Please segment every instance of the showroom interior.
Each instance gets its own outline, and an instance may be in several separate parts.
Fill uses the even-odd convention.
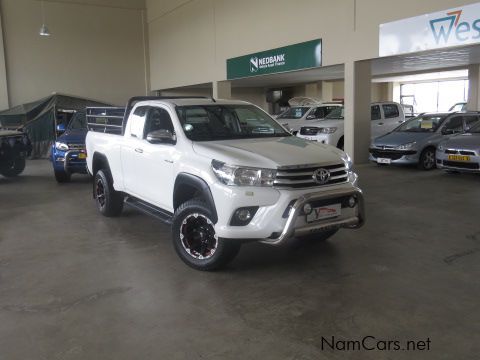
[[[0,360],[29,359],[478,359],[480,324],[480,221],[480,2],[476,0],[296,0],[0,0],[0,319]]]

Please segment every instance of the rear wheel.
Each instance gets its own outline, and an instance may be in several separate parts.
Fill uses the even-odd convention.
[[[111,217],[119,216],[123,209],[123,198],[122,193],[114,190],[112,178],[109,170],[102,169],[97,172],[95,176],[94,183],[94,195],[96,203],[98,209],[104,216]]]
[[[22,173],[24,170],[26,166],[26,162],[25,158],[20,157],[16,157],[7,167],[1,169],[0,172],[3,176],[8,177],[14,177]]]
[[[419,166],[420,169],[428,171],[434,169],[436,166],[436,160],[435,149],[433,148],[425,148],[420,155]]]
[[[55,178],[58,183],[63,183],[70,182],[71,178],[71,175],[68,173],[64,171],[60,171],[54,170],[54,172]]]
[[[172,228],[173,238],[173,245],[179,257],[189,266],[197,270],[210,271],[218,269],[226,265],[236,256],[240,249],[240,244],[235,240],[222,239],[217,236],[212,219],[212,212],[203,201],[196,200],[190,200],[181,205],[176,211],[173,220]]]

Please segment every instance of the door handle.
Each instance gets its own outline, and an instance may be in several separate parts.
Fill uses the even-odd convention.
[[[385,125],[383,124],[385,123],[381,122],[376,125],[380,126]]]
[[[135,148],[135,151],[138,153],[143,153],[143,149],[139,148]]]
[[[175,161],[171,160],[164,159],[165,162],[173,164],[174,162]]]

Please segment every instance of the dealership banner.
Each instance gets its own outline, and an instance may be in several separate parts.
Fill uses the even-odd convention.
[[[227,59],[227,78],[228,80],[248,77],[290,71],[312,68],[321,66],[322,62],[322,43],[321,39],[301,43],[260,52],[234,58]]]
[[[433,13],[382,24],[379,26],[379,56],[387,56],[454,46],[465,45],[480,43],[480,2],[475,4],[467,5]]]

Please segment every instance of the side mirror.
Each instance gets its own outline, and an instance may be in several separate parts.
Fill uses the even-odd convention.
[[[453,129],[443,128],[441,132],[443,136],[444,135],[451,135],[455,133],[455,131]]]
[[[58,124],[56,128],[56,130],[58,133],[62,133],[66,131],[66,127],[65,124],[61,123],[63,124]]]
[[[308,120],[311,120],[316,119],[316,116],[314,115],[309,115],[305,118]]]
[[[169,130],[164,129],[160,129],[160,130],[151,131],[151,132],[147,134],[146,139],[149,142],[153,144],[166,143],[175,144],[177,139],[176,140],[176,135]]]

